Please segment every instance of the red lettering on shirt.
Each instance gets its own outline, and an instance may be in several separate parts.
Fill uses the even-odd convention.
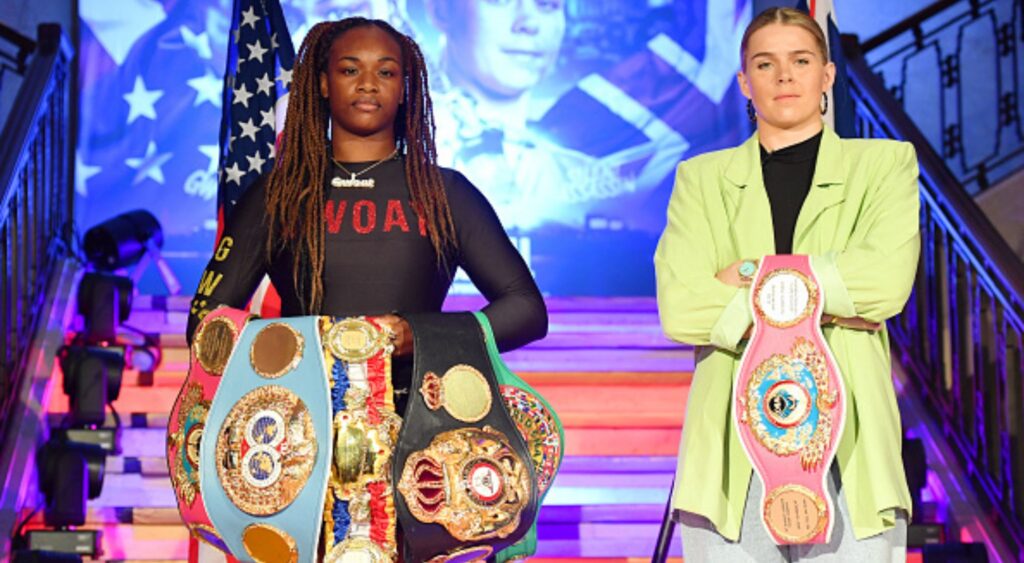
[[[352,230],[357,234],[364,235],[372,233],[377,230],[377,206],[375,201],[366,199],[352,201],[352,206],[347,205],[351,202],[347,200],[336,201],[330,200],[325,202],[324,217],[327,233],[332,234],[339,234],[345,223],[345,215],[350,209],[352,216],[349,221]],[[383,232],[399,232],[410,233],[409,219],[403,201],[398,199],[388,199],[385,212]],[[418,232],[421,237],[426,237],[428,232],[427,222],[419,215],[414,213],[418,223]]]
[[[375,228],[376,224],[376,207],[374,202],[370,200],[361,200],[356,202],[353,208],[353,227],[356,232],[360,234],[367,234]],[[366,210],[365,223],[363,220],[363,215],[362,210]]]
[[[395,199],[388,200],[384,226],[384,232],[390,232],[394,226],[398,226],[403,232],[409,232],[409,227],[400,201]]]
[[[337,202],[337,210],[335,210],[335,202],[332,200],[327,200],[324,212],[325,216],[325,221],[327,224],[328,232],[332,234],[337,234],[340,230],[343,220],[344,214],[346,210],[348,201],[344,200]]]

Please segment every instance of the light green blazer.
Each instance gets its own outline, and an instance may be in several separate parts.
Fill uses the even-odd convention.
[[[714,274],[736,261],[774,254],[774,237],[770,207],[761,172],[758,135],[738,147],[697,156],[680,164],[668,209],[668,222],[655,254],[659,311],[663,330],[670,338],[696,346],[696,365],[686,409],[673,501],[674,508],[706,516],[724,537],[737,540],[752,469],[735,432],[731,410],[732,385],[745,342],[740,340],[752,322],[747,290],[720,283]],[[793,253],[809,255],[825,296],[824,313],[883,322],[901,311],[910,293],[920,251],[918,173],[915,152],[911,144],[884,140],[841,139],[826,126],[820,145],[813,180],[795,227]],[[872,332],[827,326],[823,331],[844,378],[848,403],[847,418],[836,456],[856,538],[872,536],[893,526],[897,507],[910,513],[911,503],[901,459],[901,425],[892,379],[887,331]]]

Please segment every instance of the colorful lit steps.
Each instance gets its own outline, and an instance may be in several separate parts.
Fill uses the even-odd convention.
[[[612,371],[568,371],[518,370],[517,374],[533,386],[554,385],[620,385],[632,387],[642,385],[680,385],[688,383],[692,373],[681,368],[688,366],[687,359],[682,359],[680,368],[676,370],[646,372],[634,370]],[[162,366],[156,372],[145,374],[132,369],[124,370],[122,378],[122,388],[131,387],[161,387],[180,388],[186,378],[187,373],[186,369],[172,370]],[[59,370],[55,370],[55,377],[59,377]]]
[[[563,467],[541,510],[539,556],[530,561],[614,563],[649,560],[671,483],[681,423],[693,365],[693,349],[666,341],[661,335],[653,300],[558,299],[549,301],[550,325],[549,338],[504,356],[508,364],[553,404],[566,426],[567,448]],[[120,397],[115,404],[123,422],[123,455],[107,459],[107,482],[100,498],[90,501],[89,526],[104,530],[108,558],[127,560],[185,560],[188,545],[175,508],[164,457],[167,414],[184,380],[190,356],[182,334],[188,306],[187,298],[137,299],[130,325],[158,335],[164,361],[152,375],[126,369]],[[50,425],[60,425],[67,407],[57,372],[49,404]],[[451,309],[476,309],[482,305],[479,299],[459,297],[448,303]]]
[[[566,518],[552,519],[546,515],[552,507],[545,506],[541,511],[538,527],[538,557],[549,557],[573,555],[606,557],[625,554],[635,557],[649,556],[653,549],[660,525],[660,516],[664,506],[651,506],[641,507],[616,506],[609,509],[635,519],[618,521],[608,519],[594,522],[572,521],[573,516],[583,517],[582,508],[567,511]],[[172,509],[118,509],[103,511],[90,510],[87,522],[81,529],[102,530],[101,543],[105,554],[131,554],[136,560],[147,553],[160,560],[175,559],[184,560],[187,556],[187,532],[177,519],[177,513]],[[41,519],[35,517],[26,528],[41,527]],[[680,555],[678,539],[674,538],[672,555]],[[637,514],[643,516],[643,520],[635,520]],[[552,561],[565,561],[559,558]]]
[[[529,559],[530,563],[649,563],[650,557],[533,557]],[[106,563],[186,563],[186,559],[101,559]],[[683,559],[678,557],[670,557],[666,563],[683,563]],[[91,563],[96,560],[86,558],[84,561]]]
[[[570,455],[545,500],[545,506],[563,506],[663,504],[671,485],[674,467],[674,458],[637,456],[638,459],[651,460],[652,467],[626,471],[610,466],[602,460],[615,458],[589,457],[592,461],[586,466],[576,462]],[[174,507],[175,503],[163,457],[150,452],[147,456],[125,455],[107,461],[109,470],[106,474],[101,495],[89,503],[89,508],[108,507],[163,508]],[[149,445],[147,449],[156,450],[162,446],[158,443]],[[587,516],[597,516],[598,512],[587,512]]]

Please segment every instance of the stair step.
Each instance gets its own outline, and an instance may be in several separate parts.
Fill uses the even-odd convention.
[[[628,386],[632,387],[646,385],[675,385],[688,384],[693,374],[688,371],[657,371],[651,372],[629,371],[521,371],[516,373],[533,387],[547,385],[583,385]],[[187,376],[187,370],[172,370],[162,367],[155,372],[141,373],[136,370],[126,369],[122,376],[122,388],[131,387],[160,387],[181,388]],[[54,374],[59,377],[59,371]]]
[[[540,524],[560,525],[584,522],[608,524],[618,522],[651,523],[660,523],[664,510],[666,498],[657,504],[622,504],[557,505],[546,502],[541,508],[539,519]],[[181,521],[176,507],[104,507],[90,504],[87,509],[85,522],[87,526],[93,526],[121,524],[140,527],[151,526],[180,525]],[[32,516],[28,523],[29,528],[43,523],[43,517],[40,513]]]
[[[503,354],[503,358],[514,373],[563,371],[574,372],[693,372],[694,364],[693,348],[674,347],[662,349],[646,348],[588,349],[582,354],[579,348],[561,349],[549,349],[534,347],[527,347]],[[187,372],[190,358],[188,349],[181,347],[167,347],[162,350],[163,356],[160,369],[181,372]]]
[[[656,299],[652,297],[546,297],[545,302],[550,315],[565,313],[598,313],[605,314],[644,313],[652,315],[657,319],[657,306]],[[158,295],[138,295],[133,298],[133,312],[151,310],[183,312],[187,313],[190,307],[191,295],[164,296]],[[444,302],[444,311],[468,311],[481,309],[488,303],[483,297],[474,295],[449,295]]]
[[[646,377],[644,384],[631,382],[629,376],[597,376],[590,380],[586,375],[554,375],[549,378],[532,376],[529,372],[524,372],[524,379],[549,401],[559,415],[565,428],[672,428],[681,426],[685,402],[689,391],[689,374],[674,372],[664,376]],[[180,391],[180,385],[161,385],[146,387],[123,385],[113,407],[121,414],[122,425],[132,427],[166,428],[167,417]],[[64,414],[68,411],[68,398],[58,387],[51,393],[48,408],[50,426],[60,426]],[[108,415],[107,427],[115,425],[113,415]],[[165,383],[165,376],[156,376],[161,383]],[[58,370],[56,377],[62,378]]]
[[[586,470],[564,471],[559,473],[545,500],[545,506],[578,505],[630,505],[663,503],[671,486],[674,467],[658,472],[645,472],[640,479],[636,474],[602,470],[598,463]],[[175,507],[175,500],[165,465],[157,463],[163,459],[156,456],[147,456],[151,463],[150,471],[130,471],[110,472],[105,475],[101,496],[89,502],[90,507],[125,507],[129,506],[150,508]],[[117,461],[111,459],[108,463],[117,466]]]
[[[650,561],[649,557],[534,557],[529,558],[530,563],[646,563]],[[137,558],[129,559],[108,559],[96,560],[85,557],[84,561],[91,563],[94,561],[103,561],[107,563],[187,563],[187,559],[141,559]],[[669,563],[683,563],[682,558],[676,557],[671,557],[666,560]]]
[[[560,477],[572,474],[620,474],[638,478],[645,478],[647,474],[661,474],[674,472],[677,458],[669,456],[581,456],[569,455],[564,458],[559,471]],[[165,476],[168,470],[165,457],[112,456],[107,458],[105,468],[106,474],[140,474],[146,476]]]
[[[615,326],[596,326],[587,323],[587,318],[564,319],[571,322],[553,322],[549,324],[549,333],[547,337],[529,345],[528,349],[606,349],[648,348],[661,349],[688,348],[687,346],[674,342],[666,338],[657,324],[652,326],[648,324],[649,320],[646,315],[632,319],[622,319],[621,324],[617,318]],[[184,337],[185,327],[184,320],[180,321],[170,322],[163,318],[168,313],[158,312],[144,312],[133,315],[127,324],[133,327],[147,327],[146,331],[158,335],[159,344],[166,348],[185,348],[186,342]]]
[[[659,524],[654,523],[641,525],[616,523],[573,526],[569,525],[538,529],[538,545],[537,556],[529,559],[530,563],[543,562],[558,563],[571,561],[588,563],[649,561],[657,537]],[[87,525],[80,528],[87,530],[101,530],[100,541],[102,552],[114,556],[132,554],[130,558],[118,559],[103,557],[94,561],[147,561],[186,561],[188,556],[188,533],[182,525],[150,525],[140,526],[124,525],[105,527]],[[670,553],[676,559],[669,559],[681,563],[678,534],[674,537]],[[154,554],[152,560],[139,557],[144,554]]]
[[[615,428],[575,427],[568,424],[565,429],[566,441],[566,456],[676,456],[682,425],[668,425],[664,426]],[[123,456],[140,458],[153,457],[163,457],[166,437],[166,428],[159,426],[143,428],[122,428],[121,444]]]
[[[649,557],[534,557],[529,558],[530,563],[646,563],[650,561]],[[137,558],[129,559],[110,559],[94,560],[86,557],[84,561],[91,563],[94,561],[103,561],[107,563],[187,563],[187,559],[141,559]],[[682,558],[676,557],[671,557],[666,560],[669,563],[683,563]]]
[[[616,521],[596,522],[554,522],[545,520],[545,506],[542,510],[538,528],[538,553],[530,562],[543,561],[559,562],[564,561],[648,561],[653,550],[660,525],[660,514],[664,507],[651,507],[650,511],[659,513],[658,519],[641,522]],[[145,511],[134,509],[134,522],[121,520],[115,525],[91,519],[80,529],[101,530],[101,546],[105,554],[113,555],[132,554],[130,561],[184,561],[188,554],[188,532],[176,519],[177,513],[168,511],[164,522],[140,522]],[[681,554],[678,535],[674,538],[670,554],[677,557]],[[25,529],[40,528],[41,521],[33,520]],[[143,554],[153,554],[154,560],[139,558]],[[613,559],[592,559],[595,557],[613,557]]]

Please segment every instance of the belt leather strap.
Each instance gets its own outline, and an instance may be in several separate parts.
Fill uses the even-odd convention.
[[[509,368],[500,355],[488,318],[481,312],[473,312],[484,333],[488,354],[507,409],[527,444],[534,466],[540,498],[538,503],[542,505],[559,469],[565,450],[564,430],[557,414],[545,398]],[[537,550],[537,525],[535,520],[529,531],[521,540],[497,553],[495,559],[497,563],[516,560],[534,555]]]
[[[205,436],[201,444],[201,488],[212,523],[234,556],[243,561],[315,561],[333,450],[331,396],[325,371],[325,353],[321,338],[319,317],[308,316],[248,322],[225,369],[224,379],[211,405]]]
[[[211,524],[200,488],[200,445],[212,401],[222,381],[223,373],[237,341],[247,323],[253,316],[244,311],[222,306],[207,314],[197,328],[190,349],[190,363],[186,379],[170,413],[166,449],[170,476],[178,507],[184,523],[193,536],[224,551],[229,549]]]
[[[404,557],[406,561],[466,561],[489,556],[516,543],[532,528],[538,509],[536,476],[527,445],[505,408],[479,322],[469,313],[406,314],[413,331],[415,358],[410,395],[393,464],[393,481],[396,485],[395,508],[405,536]]]

